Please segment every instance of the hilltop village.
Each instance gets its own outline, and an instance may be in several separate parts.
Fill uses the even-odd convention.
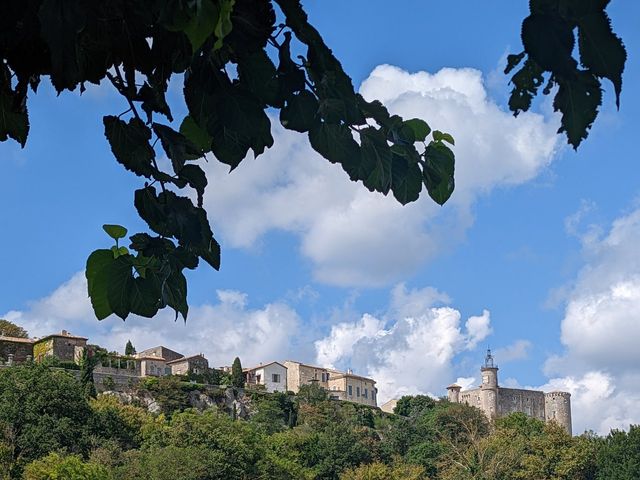
[[[197,379],[205,383],[212,378],[220,378],[215,374],[232,372],[230,366],[211,367],[208,360],[202,353],[185,355],[164,346],[157,346],[127,355],[109,352],[96,345],[88,344],[88,338],[74,335],[65,330],[39,338],[24,338],[7,336],[0,332],[0,365],[5,367],[30,361],[41,362],[48,360],[61,367],[75,369],[85,354],[93,355],[101,351],[100,360],[93,370],[94,383],[98,392],[109,390],[125,391],[147,377],[179,376]],[[376,407],[377,403],[377,390],[373,379],[354,374],[351,370],[344,372],[329,368],[310,365],[295,360],[265,362],[248,368],[243,368],[244,386],[270,392],[289,392],[297,393],[302,385],[314,383],[326,390],[330,399],[346,401]]]
[[[0,332],[0,366],[9,366],[29,361],[41,362],[52,359],[61,367],[76,368],[85,354],[103,353],[93,370],[94,383],[98,392],[109,390],[126,391],[148,377],[180,376],[206,383],[221,378],[216,374],[232,372],[230,366],[211,367],[208,360],[202,353],[186,355],[163,346],[157,346],[123,356],[115,352],[108,353],[96,345],[87,344],[89,339],[63,331],[40,338],[24,338],[7,336]],[[479,408],[490,420],[516,412],[547,422],[555,421],[572,434],[570,394],[566,392],[553,392],[545,393],[541,391],[505,388],[498,385],[498,368],[489,349],[481,370],[482,384],[476,388],[463,391],[459,385],[453,384],[447,387],[449,402],[462,403]],[[350,370],[344,372],[333,369],[290,360],[265,362],[251,367],[242,369],[245,387],[270,392],[288,392],[297,393],[302,385],[315,384],[326,390],[330,399],[377,407],[378,390],[374,379],[355,374]],[[394,398],[380,407],[384,412],[393,413],[397,402]]]

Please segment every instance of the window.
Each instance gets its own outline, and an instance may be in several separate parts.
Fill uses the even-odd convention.
[[[281,379],[281,378],[280,374],[272,374],[272,382],[275,383],[280,383]]]
[[[353,395],[352,388],[352,386],[350,385],[348,385],[348,395],[351,396]]]
[[[364,398],[368,398],[368,389],[366,388],[364,388]]]
[[[360,386],[356,387],[356,396],[359,397],[360,397],[360,387],[358,387]]]

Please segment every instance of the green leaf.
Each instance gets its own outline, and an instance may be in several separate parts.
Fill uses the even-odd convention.
[[[130,312],[148,318],[154,317],[161,305],[160,296],[160,284],[155,275],[150,274],[146,279],[142,276],[134,278],[131,284],[131,289],[129,293]]]
[[[183,167],[178,174],[180,178],[185,180],[190,186],[196,190],[198,198],[198,206],[202,208],[203,195],[208,182],[204,171],[199,166],[190,164]]]
[[[145,113],[150,124],[153,112],[157,112],[166,116],[169,121],[173,121],[173,119],[170,108],[166,101],[165,94],[166,84],[164,87],[159,85],[152,85],[147,82],[145,82],[138,92],[138,98],[142,101],[141,106]]]
[[[130,312],[130,294],[134,279],[132,273],[131,255],[122,255],[117,257],[107,270],[108,274],[109,282],[107,290],[107,296],[110,307],[117,316],[124,320],[126,319]]]
[[[619,109],[619,101],[622,85],[622,75],[627,57],[626,50],[621,40],[612,30],[609,18],[605,12],[600,12],[587,15],[579,19],[578,39],[581,63],[596,76],[608,78],[614,85],[616,96],[616,104]]]
[[[151,138],[151,130],[139,119],[133,118],[127,123],[114,116],[104,116],[103,121],[105,128],[105,135],[118,162],[122,164],[125,168],[140,176],[151,178],[156,170],[152,164],[155,154],[149,142]]]
[[[433,132],[433,139],[436,141],[444,141],[452,145],[456,145],[454,139],[450,134],[441,132],[441,131],[436,130],[434,131]]]
[[[87,260],[85,274],[87,280],[88,292],[94,312],[98,320],[102,320],[113,313],[108,300],[107,290],[109,283],[109,270],[115,259],[112,250],[100,249],[91,253]]]
[[[47,44],[50,52],[51,64],[51,80],[53,85],[58,93],[65,89],[74,90],[77,84],[83,80],[82,63],[79,53],[83,50],[77,47],[78,35],[85,27],[87,22],[87,3],[83,2],[60,0],[44,0],[40,6],[38,15],[39,19],[40,33]]]
[[[153,130],[159,138],[164,149],[172,164],[175,173],[178,174],[183,169],[186,161],[195,160],[203,156],[203,151],[199,148],[185,136],[169,127],[158,123],[153,123]]]
[[[119,247],[113,246],[112,245],[111,250],[113,253],[114,258],[117,258],[122,255],[126,255],[129,254],[129,250],[125,247]]]
[[[283,103],[279,98],[279,85],[275,66],[265,51],[261,49],[248,56],[238,60],[238,76],[241,84],[262,101],[266,105],[282,108]]]
[[[391,147],[394,152],[392,162],[392,182],[391,189],[395,198],[403,205],[417,200],[422,189],[422,173],[418,165],[418,154],[412,146],[413,153],[410,153],[409,147],[404,146],[400,148],[406,149],[407,155],[399,155],[395,153],[395,149]]]
[[[222,48],[224,39],[232,30],[233,25],[232,24],[231,17],[235,0],[219,0],[220,4],[220,12],[214,31],[217,38],[213,48],[214,52]]]
[[[524,51],[519,54],[515,55],[516,54],[511,54],[507,56],[507,66],[505,67],[504,74],[509,74],[522,60],[526,54]]]
[[[212,138],[212,151],[218,160],[231,166],[232,171],[244,159],[250,148],[256,157],[264,152],[265,148],[274,145],[270,130],[270,122],[259,99],[236,83],[232,84],[226,75],[218,70],[209,62],[202,60],[194,62],[191,72],[185,79],[185,98],[191,115],[197,123],[203,127]]]
[[[423,177],[424,183],[431,198],[440,205],[443,205],[450,197],[454,189],[454,170],[455,162],[453,152],[443,143],[434,141],[430,143],[425,151],[425,166],[423,172]]]
[[[360,167],[357,171],[359,177],[368,189],[377,191],[387,194],[391,185],[391,168],[392,154],[383,131],[369,127],[360,131],[361,145],[361,150],[362,154]]]
[[[537,93],[538,89],[542,84],[544,80],[543,73],[543,69],[534,61],[530,58],[528,58],[521,69],[512,76],[511,81],[514,86],[511,92],[509,100],[509,108],[516,116],[522,111],[528,111],[531,105],[533,98]]]
[[[180,127],[180,133],[183,135],[201,150],[206,153],[211,150],[211,144],[212,140],[206,131],[201,128],[191,116],[187,115],[184,119]]]
[[[409,127],[413,131],[416,141],[424,141],[431,131],[429,125],[423,120],[416,118],[412,118],[414,119],[407,120],[403,122],[405,126]]]
[[[170,191],[163,192],[157,195],[154,187],[148,186],[135,192],[134,203],[139,214],[148,224],[150,228],[160,235],[167,237],[175,237],[180,244],[198,255],[216,269],[220,267],[220,246],[214,238],[204,210],[193,205],[190,199],[178,196]],[[149,254],[145,251],[145,255]]]
[[[191,20],[184,29],[184,33],[189,37],[194,53],[200,48],[209,36],[213,33],[216,26],[220,19],[221,13],[212,0],[196,0],[194,3],[195,9],[195,13],[191,18]]]
[[[309,132],[309,138],[312,148],[329,161],[333,163],[340,163],[352,179],[356,180],[355,172],[361,161],[360,147],[355,141],[349,129],[344,125],[324,123],[318,123]]]
[[[127,235],[127,229],[119,225],[104,224],[102,228],[110,237],[116,240],[123,238]]]
[[[19,101],[18,95],[12,91],[10,73],[6,65],[0,64],[0,141],[6,141],[9,137],[19,142],[23,148],[26,142],[29,130],[29,122],[26,104],[26,97],[21,101]]]
[[[522,22],[522,39],[525,51],[534,61],[544,69],[559,75],[571,75],[576,68],[577,63],[571,55],[574,47],[575,40],[571,25],[564,19],[558,15],[533,13]]]
[[[167,279],[162,286],[162,298],[165,304],[176,310],[176,320],[179,312],[182,316],[186,322],[188,312],[187,295],[187,284],[186,279],[182,273],[178,271],[174,271]]]
[[[316,121],[316,117],[318,110],[318,102],[314,95],[306,90],[290,96],[285,107],[280,112],[280,120],[283,127],[303,133],[309,131]]]
[[[568,141],[576,150],[583,139],[587,137],[588,131],[596,117],[602,98],[602,93],[599,80],[589,72],[581,71],[571,80],[558,80],[559,89],[554,100],[554,110],[562,112],[561,125],[557,133],[566,132]]]

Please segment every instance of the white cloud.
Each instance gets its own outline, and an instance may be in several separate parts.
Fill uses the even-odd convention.
[[[431,257],[456,243],[473,222],[471,208],[477,196],[497,186],[518,184],[534,178],[552,159],[556,145],[556,123],[534,113],[523,113],[517,118],[499,108],[486,94],[481,72],[470,69],[444,69],[434,75],[424,72],[412,74],[386,64],[376,68],[362,85],[361,92],[367,98],[380,97],[391,111],[405,116],[425,118],[436,128],[452,133],[456,139],[456,190],[449,204],[441,209],[426,196],[413,204],[402,207],[392,198],[369,192],[361,185],[352,183],[339,166],[330,164],[310,149],[306,136],[284,130],[273,121],[275,146],[256,160],[247,159],[229,175],[226,166],[214,160],[205,165],[210,183],[205,196],[205,208],[227,247],[258,248],[264,234],[275,229],[287,231],[299,236],[301,253],[311,260],[316,278],[327,283],[346,286],[368,286],[389,284],[412,273]]]
[[[480,316],[468,318],[463,327],[459,310],[449,307],[430,307],[427,300],[434,298],[432,289],[423,289],[424,299],[415,298],[419,290],[412,292],[416,302],[426,306],[411,316],[402,316],[386,321],[366,314],[354,322],[342,322],[332,326],[330,333],[325,337],[315,342],[317,362],[322,365],[329,365],[340,368],[351,368],[357,373],[368,375],[376,380],[379,393],[379,403],[408,394],[442,392],[444,386],[450,383],[453,373],[452,364],[456,355],[473,347],[490,333],[490,318],[487,310]],[[399,295],[407,295],[404,285],[393,289],[392,300]]]
[[[568,294],[564,316],[561,326],[561,341],[565,348],[563,355],[550,357],[545,366],[546,373],[555,377],[550,383],[566,387],[572,394],[575,431],[579,432],[588,427],[604,433],[610,428],[628,427],[629,423],[640,423],[640,416],[637,407],[640,401],[640,375],[637,368],[640,363],[640,324],[637,313],[640,309],[640,259],[637,254],[637,247],[640,243],[640,208],[615,220],[608,230],[591,226],[581,235],[586,263]],[[584,215],[585,210],[581,208],[580,217]],[[570,225],[575,227],[572,219]]]
[[[526,359],[532,346],[531,341],[520,339],[505,347],[496,349],[494,353],[495,358],[499,358],[501,363],[506,363],[512,361]]]
[[[122,351],[129,338],[137,349],[141,350],[163,344],[184,354],[204,353],[212,366],[229,365],[236,355],[240,355],[245,365],[281,359],[285,351],[304,356],[306,354],[291,343],[298,332],[300,319],[296,312],[286,304],[279,302],[269,303],[260,308],[247,308],[247,294],[223,289],[217,292],[218,302],[191,306],[186,324],[181,319],[176,321],[172,312],[165,310],[152,319],[131,316],[124,322],[112,316],[100,322],[96,321],[86,291],[86,281],[82,273],[78,273],[48,296],[32,303],[26,311],[10,311],[4,317],[26,328],[32,336],[43,336],[65,329],[74,333],[89,337],[89,341],[113,350]]]
[[[75,334],[88,337],[90,343],[121,352],[129,339],[139,351],[161,344],[184,354],[204,353],[212,366],[228,365],[238,355],[245,365],[290,358],[306,361],[316,361],[319,365],[353,369],[358,373],[372,376],[378,383],[380,404],[390,398],[417,393],[440,394],[454,376],[453,365],[456,355],[471,349],[491,333],[489,311],[463,321],[459,311],[449,306],[433,306],[448,301],[447,295],[432,288],[407,289],[405,285],[399,285],[392,289],[387,313],[379,318],[368,313],[360,314],[351,321],[346,321],[342,311],[339,322],[333,317],[329,333],[322,338],[313,326],[303,323],[296,311],[284,302],[272,302],[260,307],[251,307],[247,293],[230,290],[217,290],[217,300],[200,305],[191,305],[187,323],[175,320],[172,312],[165,310],[152,319],[131,316],[124,322],[113,316],[99,322],[95,319],[86,291],[86,281],[82,273],[78,273],[47,296],[30,303],[26,309],[0,315],[26,328],[32,336],[43,336],[65,329]],[[461,378],[458,382],[465,385],[474,380]],[[400,308],[402,300],[407,300],[406,308]]]

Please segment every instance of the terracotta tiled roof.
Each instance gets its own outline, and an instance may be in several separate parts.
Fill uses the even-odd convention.
[[[28,343],[32,344],[36,341],[33,339],[19,337],[15,337],[7,336],[0,335],[0,341],[4,341],[16,343]]]
[[[197,355],[192,355],[187,357],[183,357],[167,362],[167,364],[171,364],[189,360],[195,358],[199,357],[205,359],[206,361],[206,358],[201,354],[195,354]]]
[[[253,371],[259,369],[260,369],[273,364],[277,364],[281,366],[286,369],[287,369],[287,367],[281,363],[276,361],[272,361],[272,362],[265,363],[254,367],[247,368],[243,368],[243,372]]]

